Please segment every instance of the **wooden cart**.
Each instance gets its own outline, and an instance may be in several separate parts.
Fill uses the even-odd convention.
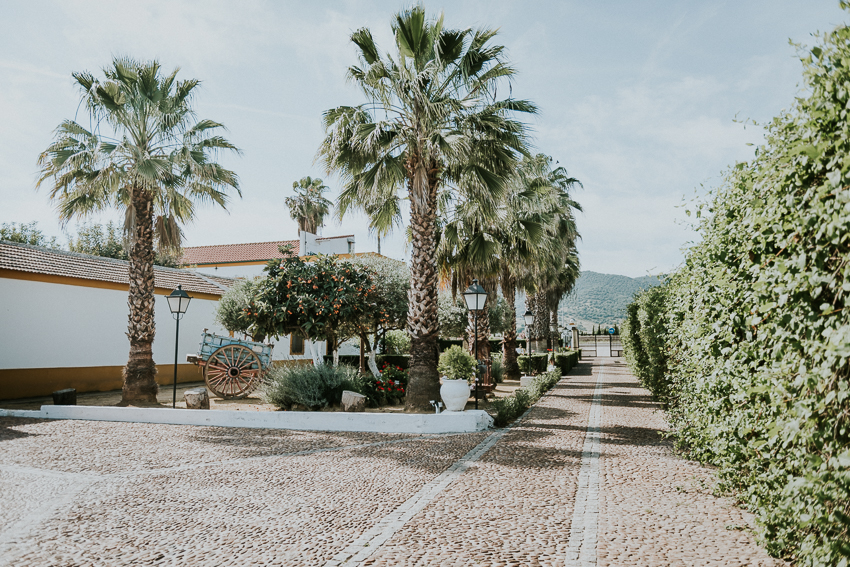
[[[197,355],[187,355],[187,361],[198,365],[203,371],[207,386],[216,395],[225,399],[237,399],[246,397],[258,387],[271,364],[273,345],[255,342],[209,333],[204,329]]]

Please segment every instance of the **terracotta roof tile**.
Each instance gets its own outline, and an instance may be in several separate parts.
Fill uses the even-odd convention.
[[[299,254],[300,240],[283,241],[202,246],[184,248],[181,262],[185,265],[197,265],[236,262],[267,261],[276,258],[285,257],[278,251],[278,246],[288,244],[292,245],[294,253]]]
[[[129,262],[120,260],[70,252],[5,241],[0,241],[0,269],[68,277],[89,280],[128,284]],[[155,286],[161,289],[174,289],[180,283],[186,291],[216,295],[222,295],[227,287],[237,280],[219,277],[203,277],[189,270],[178,269],[154,266]]]

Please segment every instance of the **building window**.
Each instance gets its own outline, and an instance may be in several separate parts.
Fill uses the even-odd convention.
[[[301,334],[294,333],[290,335],[290,355],[304,355],[304,338]]]

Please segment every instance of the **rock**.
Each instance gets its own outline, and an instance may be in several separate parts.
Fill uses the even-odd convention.
[[[205,387],[198,387],[200,388],[189,389],[184,392],[184,397],[187,409],[210,409],[210,403],[208,391]]]
[[[53,401],[54,405],[76,405],[76,389],[70,388],[52,392]]]
[[[361,412],[365,411],[366,403],[366,398],[364,395],[351,391],[346,390],[342,392],[341,405],[344,412]]]

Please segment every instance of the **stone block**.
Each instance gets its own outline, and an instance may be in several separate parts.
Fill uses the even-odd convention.
[[[533,376],[525,375],[526,376],[521,376],[520,380],[520,384],[522,388],[529,386],[536,377],[537,376]]]
[[[56,391],[52,392],[52,396],[54,405],[77,405],[76,394],[76,389],[72,388]]]
[[[185,399],[187,409],[210,409],[210,403],[208,391],[205,387],[198,387],[200,388],[189,389],[184,392],[184,401]]]
[[[341,405],[344,412],[361,412],[365,411],[366,403],[366,398],[364,395],[347,390],[342,392]]]

